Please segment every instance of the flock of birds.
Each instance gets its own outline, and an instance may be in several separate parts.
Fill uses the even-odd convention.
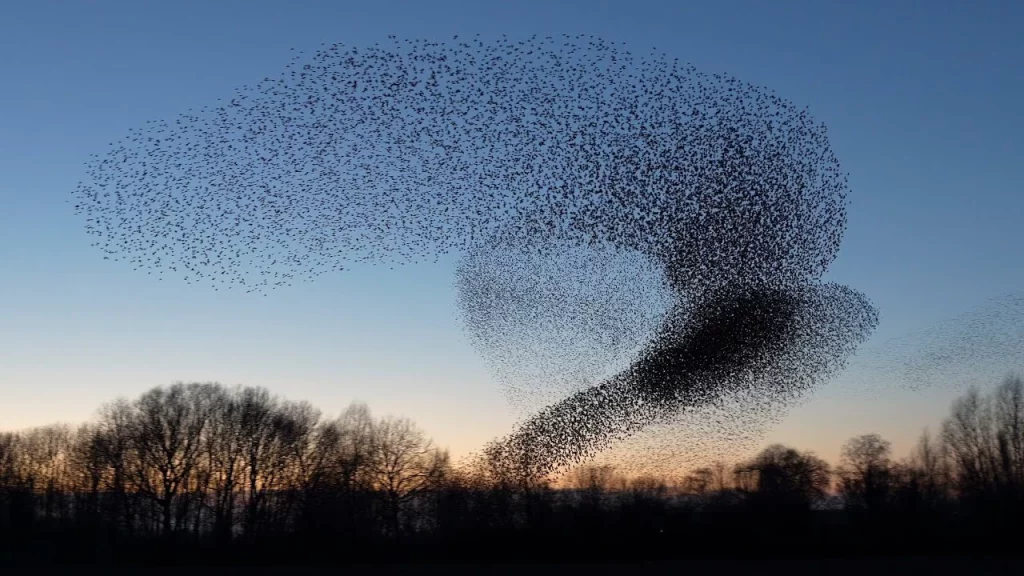
[[[822,280],[844,236],[848,184],[821,125],[787,100],[731,77],[705,74],[664,55],[635,56],[621,46],[588,35],[489,41],[477,37],[440,42],[396,39],[367,48],[326,45],[311,55],[298,54],[282,75],[243,87],[227,102],[148,124],[89,161],[87,178],[75,191],[76,208],[105,255],[157,274],[176,273],[190,281],[260,293],[366,262],[401,264],[457,253],[461,258],[456,273],[460,313],[471,341],[495,369],[513,401],[543,390],[547,380],[570,383],[569,396],[553,400],[487,448],[492,460],[539,477],[555,474],[643,431],[660,430],[682,414],[725,414],[703,422],[709,430],[741,425],[740,438],[838,370],[877,324],[877,314],[863,294]]]

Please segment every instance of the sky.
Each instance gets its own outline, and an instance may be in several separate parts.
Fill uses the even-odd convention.
[[[229,97],[235,88],[280,72],[296,50],[315,50],[321,42],[369,45],[393,35],[437,40],[459,35],[596,34],[642,54],[654,47],[709,72],[730,74],[805,106],[828,127],[831,143],[852,184],[848,231],[828,277],[866,293],[880,310],[881,324],[868,345],[882,350],[888,340],[919,331],[1024,287],[1020,242],[1024,202],[1024,116],[1019,103],[1024,87],[1024,2],[879,2],[482,1],[444,2],[93,1],[10,0],[3,5],[0,34],[0,430],[89,419],[101,403],[182,379],[263,386],[282,396],[309,401],[332,416],[357,399],[379,414],[407,415],[458,456],[511,429],[514,418],[499,387],[457,323],[451,261],[392,269],[361,268],[262,296],[220,291],[133,272],[127,263],[102,260],[68,201],[89,157],[147,120],[161,119]],[[787,415],[764,439],[798,446],[834,460],[844,439],[865,432],[880,432],[903,454],[925,426],[935,427],[960,389],[952,381],[914,392],[896,387],[879,397],[831,384]]]

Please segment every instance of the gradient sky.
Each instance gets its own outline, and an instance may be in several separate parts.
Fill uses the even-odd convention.
[[[0,10],[0,430],[89,418],[100,403],[181,379],[259,385],[335,414],[353,399],[366,401],[375,412],[409,415],[442,444],[461,454],[510,429],[513,419],[497,386],[455,322],[452,264],[359,269],[258,297],[134,273],[127,264],[102,260],[67,201],[83,172],[83,161],[134,127],[230,96],[235,87],[278,73],[290,58],[289,48],[314,50],[322,41],[365,46],[394,35],[441,40],[454,34],[521,36],[593,32],[641,54],[655,47],[710,72],[723,72],[773,89],[828,124],[831,142],[853,185],[847,235],[830,277],[865,292],[881,310],[882,322],[870,345],[919,330],[1024,286],[1024,260],[1020,249],[1024,211],[1024,111],[1024,2],[878,2],[486,1],[449,2],[78,1],[6,0]],[[885,434],[902,454],[924,426],[937,423],[960,388],[945,385],[917,392],[894,390],[877,399],[834,384],[791,413],[764,441],[783,441],[833,459],[848,436],[873,431]]]

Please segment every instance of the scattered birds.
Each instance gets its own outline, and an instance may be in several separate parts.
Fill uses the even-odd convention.
[[[542,477],[591,458],[617,442],[690,412],[715,408],[764,420],[837,370],[877,324],[877,313],[863,294],[821,280],[836,255],[846,226],[847,180],[829,145],[825,128],[805,111],[766,90],[723,75],[709,75],[656,51],[642,57],[592,35],[560,38],[405,40],[394,37],[368,48],[331,44],[309,55],[298,53],[282,74],[239,89],[227,102],[145,125],[88,162],[86,179],[74,191],[76,207],[103,254],[158,274],[180,271],[186,282],[261,293],[367,262],[393,266],[458,254],[459,311],[471,340],[494,367],[512,398],[537,385],[531,346],[553,334],[575,346],[542,350],[554,372],[579,384],[572,394],[545,407],[486,448],[491,460]],[[737,425],[723,417],[705,422],[710,429]]]

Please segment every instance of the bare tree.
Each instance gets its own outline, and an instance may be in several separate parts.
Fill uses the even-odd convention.
[[[353,403],[343,412],[336,422],[340,435],[337,447],[335,469],[341,490],[350,491],[356,489],[365,484],[365,469],[371,456],[372,442],[374,423],[369,408],[363,403]]]
[[[9,432],[0,433],[0,487],[11,487],[15,485],[18,477],[17,462],[18,443],[20,439],[17,434]]]
[[[324,422],[317,410],[305,402],[282,402],[261,388],[225,388],[216,384],[180,383],[147,391],[134,401],[118,400],[100,408],[95,421],[73,430],[66,426],[49,426],[18,433],[0,433],[0,528],[6,526],[13,500],[22,526],[38,517],[59,521],[77,519],[90,528],[111,528],[131,536],[192,534],[197,539],[209,534],[231,539],[238,525],[249,536],[292,533],[306,520],[310,529],[372,530],[377,527],[372,498],[378,497],[388,533],[399,534],[401,518],[411,518],[417,507],[436,506],[439,497],[423,497],[442,488],[449,468],[447,452],[437,449],[409,420],[389,418],[376,423],[365,405],[353,404],[336,419]],[[363,527],[333,518],[339,512],[353,515]]]
[[[244,522],[244,533],[250,537],[254,535],[259,523],[261,509],[271,489],[279,485],[279,477],[284,474],[281,464],[282,460],[277,423],[278,415],[279,401],[270,395],[267,390],[259,388],[244,388],[236,399],[239,404],[240,434],[242,440],[243,460],[242,472],[245,491],[244,496],[245,517]]]
[[[592,511],[605,505],[606,495],[610,493],[624,492],[628,485],[628,479],[620,473],[611,465],[602,465],[586,464],[571,469],[563,476],[563,484],[570,489],[579,497],[582,504]]]
[[[664,479],[650,474],[646,474],[633,478],[629,483],[629,489],[635,499],[652,500],[659,500],[664,499],[668,491],[668,485]]]
[[[733,486],[732,470],[724,462],[716,461],[710,467],[712,472],[711,481],[711,489],[716,492],[723,492],[732,488]]]
[[[946,498],[951,485],[951,472],[949,464],[948,450],[941,440],[933,437],[926,428],[922,434],[907,460],[904,469],[909,475],[908,481],[913,483],[913,487],[920,491],[922,499],[929,504],[934,505]]]
[[[1012,497],[1020,498],[1024,489],[1024,383],[1019,376],[1008,376],[993,394],[993,415],[998,456],[999,480]]]
[[[133,533],[136,527],[137,508],[128,492],[129,486],[133,485],[130,475],[135,467],[135,452],[133,448],[133,433],[135,429],[135,412],[128,400],[120,399],[101,407],[96,427],[94,440],[102,470],[99,475],[102,481],[103,491],[112,495],[112,501],[109,508],[109,515],[122,525],[129,534]]]
[[[627,481],[612,465],[582,465],[569,470],[565,475],[564,480],[566,487],[583,492],[592,492],[603,493],[623,488]]]
[[[210,416],[203,442],[200,489],[209,495],[209,503],[203,503],[213,511],[213,531],[221,538],[229,538],[236,523],[235,509],[237,504],[239,491],[242,484],[245,452],[245,440],[243,436],[242,407],[243,389],[237,388],[230,391],[219,389],[211,397]]]
[[[837,471],[841,490],[845,497],[848,505],[866,508],[870,510],[878,510],[884,507],[891,491],[893,479],[893,466],[890,458],[891,452],[891,444],[876,434],[865,434],[851,439],[842,447],[839,467]]]
[[[709,467],[702,467],[693,470],[686,475],[683,479],[682,486],[684,491],[695,496],[704,496],[713,490],[714,480],[714,470]]]
[[[955,470],[957,484],[962,495],[973,498],[979,498],[994,489],[997,465],[997,451],[991,403],[988,398],[981,396],[977,389],[972,388],[966,394],[955,401],[949,417],[944,421],[942,433],[944,443],[948,446]]]
[[[767,447],[750,461],[736,467],[735,472],[739,488],[758,496],[760,500],[767,503],[790,506],[807,507],[825,494],[831,483],[831,471],[827,463],[810,452],[803,452],[776,444]]]
[[[210,404],[206,399],[213,391],[211,385],[178,383],[166,388],[156,388],[146,393],[135,402],[131,448],[134,453],[134,467],[129,475],[135,489],[158,505],[161,531],[166,536],[179,528],[184,512],[180,510],[175,519],[176,498],[188,487],[188,483],[198,464],[202,448],[203,433],[211,415]]]
[[[71,512],[65,507],[67,495],[72,491],[71,458],[72,431],[67,425],[51,425],[31,429],[21,435],[19,455],[21,460],[17,466],[20,472],[22,482],[28,490],[41,496],[40,510],[42,517],[49,519],[63,518]]]
[[[699,496],[704,496],[714,493],[721,493],[730,489],[734,486],[733,471],[724,462],[718,461],[708,466],[693,469],[682,478],[681,487],[685,492]],[[752,485],[751,490],[756,489]]]
[[[72,438],[69,457],[70,461],[71,486],[76,504],[75,516],[93,523],[100,515],[100,500],[106,467],[103,443],[96,424],[88,423],[80,426],[75,432]]]
[[[381,493],[385,506],[386,526],[389,533],[396,536],[399,532],[401,515],[403,507],[423,492],[441,484],[449,467],[449,457],[447,452],[436,447],[412,421],[406,418],[387,417],[376,422],[373,429],[371,449],[367,469],[372,487]]]
[[[301,510],[310,491],[322,481],[324,464],[330,456],[330,446],[327,453],[322,453],[318,446],[323,430],[319,425],[321,413],[306,402],[281,402],[272,420],[273,436],[270,465],[267,470],[275,481],[271,486],[278,497],[275,511],[277,529],[286,529],[288,525]]]

